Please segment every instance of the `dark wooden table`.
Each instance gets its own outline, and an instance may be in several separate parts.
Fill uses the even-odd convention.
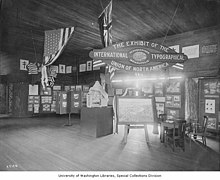
[[[180,119],[176,119],[174,120],[167,120],[163,122],[161,122],[160,134],[161,142],[164,143],[164,140],[165,136],[164,138],[165,129],[167,128],[170,129],[168,128],[173,128],[173,125],[174,123],[177,124],[177,128],[178,126],[178,124],[185,122],[186,122],[186,120]]]

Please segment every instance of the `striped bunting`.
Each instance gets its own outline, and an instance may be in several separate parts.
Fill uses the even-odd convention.
[[[36,64],[37,63],[29,63],[26,67],[28,71],[28,74],[38,74],[38,68]]]

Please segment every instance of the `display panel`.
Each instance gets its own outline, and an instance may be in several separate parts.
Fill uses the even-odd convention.
[[[117,116],[118,124],[138,124],[153,123],[155,120],[156,106],[152,99],[150,98],[145,98],[127,97],[117,97]]]

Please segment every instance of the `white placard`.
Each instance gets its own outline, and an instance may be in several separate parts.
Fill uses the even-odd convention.
[[[188,59],[194,58],[198,58],[199,56],[199,45],[195,45],[191,46],[187,46],[182,48],[182,54],[183,52],[186,56],[187,54]]]
[[[38,95],[38,85],[29,85],[29,95]]]
[[[27,71],[27,67],[25,67],[29,64],[29,60],[20,59],[20,70],[24,70]]]
[[[158,102],[165,102],[165,97],[155,97],[155,101]]]
[[[53,71],[57,73],[59,72],[59,70],[58,66],[51,65],[50,67],[51,71]]]
[[[205,102],[205,113],[208,113],[215,114],[215,100],[213,99],[206,99]]]
[[[164,103],[156,103],[156,107],[158,118],[160,114],[164,114]]]
[[[92,71],[92,67],[93,65],[92,61],[87,61],[87,71]]]
[[[66,73],[72,73],[72,66],[67,66],[66,69]]]
[[[175,46],[171,46],[168,48],[175,50],[178,54],[180,52],[180,48],[179,47],[181,46],[177,45],[173,45]]]
[[[80,64],[79,71],[80,72],[85,72],[86,70],[86,64]]]
[[[59,73],[61,73],[65,74],[66,71],[65,68],[66,70],[65,66],[66,65],[59,64]]]

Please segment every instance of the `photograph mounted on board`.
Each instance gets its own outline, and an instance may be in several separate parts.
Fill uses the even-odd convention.
[[[145,98],[129,97],[123,96],[125,97],[117,97],[116,106],[117,110],[117,116],[118,124],[139,124],[152,123],[155,121],[156,115],[156,106],[154,101],[153,98]]]
[[[166,92],[169,93],[180,93],[181,90],[179,89],[181,89],[180,84],[180,82],[178,81],[169,81],[168,85],[167,83]]]

